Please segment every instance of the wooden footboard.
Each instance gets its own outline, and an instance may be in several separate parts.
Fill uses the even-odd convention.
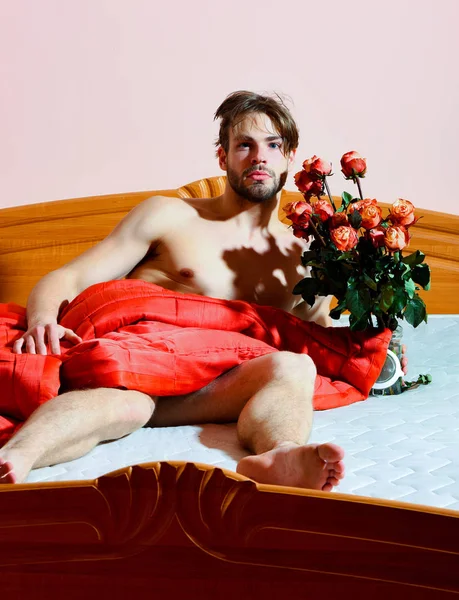
[[[127,468],[93,481],[9,486],[0,489],[0,568],[4,598],[28,598],[47,597],[51,588],[55,597],[68,597],[73,585],[78,587],[78,597],[102,595],[117,597],[151,590],[152,597],[249,598],[262,594],[270,598],[308,598],[317,592],[323,597],[359,598],[368,593],[374,598],[442,598],[459,594],[459,513],[385,501],[256,484],[238,475],[205,465],[179,462],[161,462]]]

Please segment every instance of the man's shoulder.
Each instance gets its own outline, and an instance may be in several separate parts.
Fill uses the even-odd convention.
[[[153,195],[143,201],[139,206],[140,209],[146,212],[155,212],[155,213],[167,211],[167,212],[174,211],[180,211],[180,213],[187,213],[192,214],[195,210],[189,201],[191,199],[185,198],[187,199],[171,196]]]
[[[154,218],[166,218],[170,216],[180,216],[181,219],[186,218],[207,218],[216,216],[215,202],[215,198],[184,198],[155,195],[146,199],[139,205],[139,209],[146,215],[150,215]]]

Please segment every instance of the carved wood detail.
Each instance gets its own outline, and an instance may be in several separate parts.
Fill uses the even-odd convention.
[[[379,581],[401,585],[459,592],[459,513],[393,502],[258,484],[232,473],[201,464],[177,462],[161,462],[126,468],[93,481],[5,486],[0,490],[0,571],[34,564],[100,561],[115,561],[111,569],[117,569],[132,556],[147,557],[161,548],[172,547],[195,553],[199,547],[202,560],[208,555],[233,566],[270,567],[304,572],[307,577],[343,576],[357,580]]]

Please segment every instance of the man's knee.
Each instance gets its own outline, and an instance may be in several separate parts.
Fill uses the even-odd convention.
[[[307,382],[314,381],[317,373],[315,365],[310,356],[286,351],[270,354],[272,374],[275,379],[280,379],[293,382]]]
[[[155,400],[146,394],[135,390],[112,390],[118,397],[119,402],[118,406],[119,410],[115,416],[115,420],[120,420],[127,425],[139,428],[144,426],[151,420],[155,406]]]

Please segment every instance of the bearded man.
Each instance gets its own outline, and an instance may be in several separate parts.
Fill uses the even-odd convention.
[[[31,292],[27,306],[28,329],[14,344],[13,353],[61,354],[60,339],[76,345],[83,341],[75,332],[58,324],[59,310],[91,285],[121,278],[141,279],[178,293],[188,293],[228,300],[241,300],[282,309],[302,319],[329,326],[329,300],[320,297],[312,308],[291,293],[294,285],[306,275],[300,261],[307,241],[295,238],[278,217],[280,195],[298,147],[298,130],[290,112],[279,99],[244,91],[229,94],[214,116],[221,120],[217,149],[219,165],[228,174],[225,192],[217,198],[187,199],[153,196],[134,208],[104,240],[64,266],[42,278]],[[254,454],[239,461],[236,471],[259,482],[302,487],[330,491],[344,475],[343,450],[334,444],[307,444],[312,424],[313,398],[316,367],[309,356],[288,351],[276,351],[247,360],[191,394],[157,397],[134,390],[104,388],[67,391],[41,405],[0,451],[0,482],[24,482],[31,469],[76,459],[89,451],[98,443],[123,437],[143,426],[174,426],[197,423],[236,422],[239,441]]]

